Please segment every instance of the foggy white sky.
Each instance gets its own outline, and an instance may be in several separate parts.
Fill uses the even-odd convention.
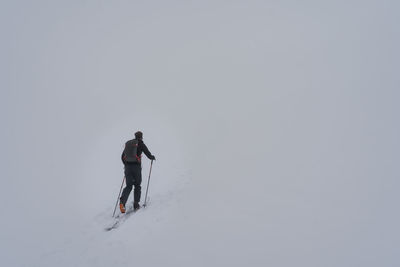
[[[254,214],[270,206],[275,215],[293,223],[295,213],[298,227],[285,228],[286,234],[303,238],[302,229],[314,226],[322,234],[307,241],[308,248],[319,248],[315,266],[332,256],[328,251],[341,247],[342,258],[326,266],[354,266],[358,264],[374,266],[396,266],[399,240],[397,205],[400,199],[397,193],[399,173],[399,68],[400,52],[399,3],[394,1],[4,1],[0,5],[0,41],[1,195],[2,230],[0,248],[9,255],[2,259],[7,263],[15,261],[18,250],[34,246],[42,235],[50,243],[58,238],[56,232],[69,231],[89,209],[112,202],[122,174],[119,158],[123,143],[138,129],[144,130],[146,142],[159,161],[159,175],[168,177],[167,166],[178,166],[193,170],[195,174],[191,195],[199,194],[192,204],[200,210],[216,199],[228,205],[237,201],[259,203],[247,215],[266,224],[268,217]],[[319,238],[331,241],[326,247],[320,248]],[[269,238],[270,231],[259,230],[261,237]],[[313,222],[309,217],[313,214],[320,214]],[[281,208],[287,208],[291,211],[284,214]],[[40,252],[33,250],[30,258]],[[209,198],[203,199],[205,189]],[[304,204],[305,210],[295,208]],[[344,237],[335,239],[339,233]]]

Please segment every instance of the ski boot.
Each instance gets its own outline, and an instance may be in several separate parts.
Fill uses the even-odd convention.
[[[125,205],[121,203],[120,204],[120,209],[121,213],[125,213],[126,212]]]
[[[134,202],[134,211],[138,211],[136,210],[140,209],[140,206],[138,202]]]

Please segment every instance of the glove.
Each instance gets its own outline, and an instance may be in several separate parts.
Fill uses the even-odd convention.
[[[153,155],[152,154],[151,160],[156,160],[155,156]]]

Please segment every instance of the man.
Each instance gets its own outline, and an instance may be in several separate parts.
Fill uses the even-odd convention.
[[[134,185],[134,211],[138,210],[140,207],[139,203],[141,195],[141,183],[142,179],[141,172],[141,156],[142,152],[151,160],[155,160],[155,156],[151,154],[147,147],[143,141],[143,133],[139,131],[135,133],[135,139],[130,140],[126,142],[124,151],[123,152],[121,158],[124,164],[124,170],[126,182],[126,186],[124,189],[120,198],[120,209],[121,213],[125,213],[126,211],[125,205]]]

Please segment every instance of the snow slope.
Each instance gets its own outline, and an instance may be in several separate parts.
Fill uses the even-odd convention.
[[[399,266],[400,216],[398,212],[400,129],[398,121],[400,43],[398,1],[116,1],[10,1],[0,3],[1,56],[0,71],[1,166],[0,193],[0,266],[166,266],[299,266],[310,267]],[[150,206],[131,217],[117,229],[106,233],[124,172],[120,157],[124,142],[139,129],[143,131],[146,144],[156,156],[150,188]],[[143,168],[143,188],[147,180],[149,161],[145,161]]]

